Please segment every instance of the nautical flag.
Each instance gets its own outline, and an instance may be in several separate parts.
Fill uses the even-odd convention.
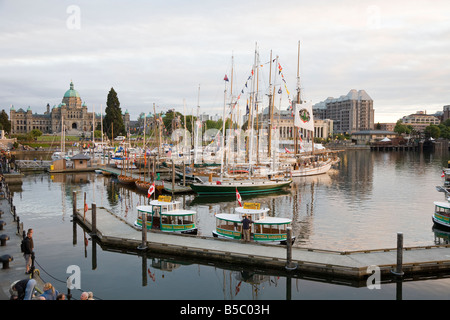
[[[441,177],[444,177],[445,176],[445,172],[444,169],[441,175]]]
[[[242,200],[237,188],[236,186],[236,197],[238,202],[241,207],[242,207],[242,202],[241,202]]]
[[[149,186],[148,193],[148,198],[150,198],[150,196],[154,193],[155,189],[155,185],[154,181],[150,187]]]
[[[312,105],[309,101],[308,103],[302,104],[295,104],[294,109],[294,126],[305,129],[310,131],[314,131],[314,123],[313,116]]]
[[[227,76],[228,75],[225,75],[224,80],[225,81],[227,81],[228,83],[229,80]]]

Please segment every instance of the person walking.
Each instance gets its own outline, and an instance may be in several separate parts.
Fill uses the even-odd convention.
[[[243,217],[244,217],[241,221],[242,225],[243,223],[242,229],[243,227],[243,240],[247,242],[251,241],[250,236],[250,224],[251,224],[254,222],[248,218],[248,215],[244,214]]]
[[[31,272],[32,260],[32,255],[34,255],[34,245],[32,236],[33,234],[33,229],[28,229],[27,235],[26,236],[23,241],[24,245],[23,251],[24,253],[24,257],[26,265],[26,274],[32,273]]]

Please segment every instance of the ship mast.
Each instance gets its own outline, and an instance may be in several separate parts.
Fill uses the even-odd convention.
[[[298,55],[297,74],[297,99],[296,103],[297,105],[302,103],[301,98],[300,78],[299,70],[300,60],[300,40],[298,43]],[[298,140],[299,128],[295,127],[295,124],[294,126],[294,131],[295,151],[295,156],[297,156],[298,150]],[[295,109],[294,107],[294,112],[298,112],[297,106]]]

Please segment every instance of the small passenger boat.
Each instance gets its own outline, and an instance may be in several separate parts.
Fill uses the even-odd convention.
[[[242,222],[243,216],[247,215],[253,222],[251,225],[251,239],[256,242],[265,243],[275,243],[286,244],[287,240],[287,227],[291,226],[292,220],[287,218],[271,217],[266,215],[269,210],[268,208],[261,208],[260,203],[244,203],[243,207],[236,207],[234,214],[220,213],[215,215],[216,221],[216,228],[213,232],[213,237],[218,237],[238,240],[242,239]],[[295,237],[293,237],[291,242],[295,242]]]
[[[146,227],[150,230],[159,230],[167,232],[175,232],[191,234],[197,234],[196,219],[196,212],[192,210],[186,210],[181,208],[181,203],[178,201],[172,201],[170,196],[159,196],[157,200],[150,201],[150,205],[137,207],[138,214],[135,222],[135,226],[142,229],[142,215],[146,213]]]
[[[434,202],[435,209],[433,214],[432,219],[434,223],[437,227],[442,227],[450,229],[450,203],[448,202]]]

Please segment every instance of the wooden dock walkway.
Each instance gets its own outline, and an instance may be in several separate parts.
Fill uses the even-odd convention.
[[[275,270],[286,273],[287,255],[287,247],[282,245],[274,245],[254,243],[244,243],[240,241],[220,239],[212,237],[175,234],[156,231],[148,231],[146,244],[147,252],[157,253],[189,258],[200,259],[207,262],[217,262],[240,265],[256,266],[260,269]],[[365,279],[372,274],[373,266],[379,267],[380,276],[389,277],[395,277],[392,272],[397,266],[397,248],[375,250],[347,251],[342,252],[301,248],[293,246],[291,254],[292,263],[296,266],[294,270],[287,271],[292,275],[299,274],[308,274],[339,278],[345,278],[358,281]],[[142,245],[142,231],[138,229],[117,217],[104,208],[96,206],[95,215],[95,232],[93,236],[97,237],[102,246],[135,250]],[[406,276],[414,275],[433,274],[450,272],[450,246],[440,246],[412,247],[403,249],[403,259],[402,270]],[[74,215],[77,222],[92,233],[92,208],[83,216],[83,210],[74,209]]]

